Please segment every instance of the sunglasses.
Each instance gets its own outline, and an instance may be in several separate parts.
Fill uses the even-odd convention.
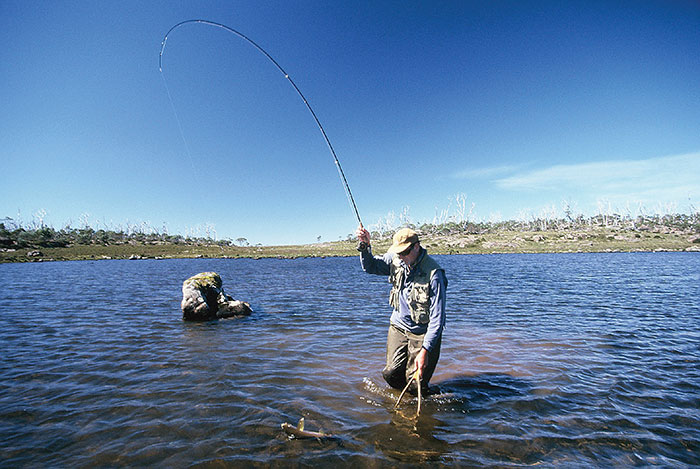
[[[407,256],[411,251],[414,248],[415,244],[411,244],[408,248],[403,251],[398,253],[399,256]]]

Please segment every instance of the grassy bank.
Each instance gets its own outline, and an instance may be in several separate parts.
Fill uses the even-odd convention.
[[[504,230],[474,234],[466,233],[434,234],[426,233],[422,234],[422,244],[433,254],[545,253],[584,252],[613,252],[700,251],[700,236],[691,231],[663,229],[651,231],[644,231],[615,228],[594,227],[589,229],[572,229],[541,231],[524,231]],[[0,262],[27,262],[68,260],[202,258],[289,258],[357,255],[354,241],[342,241],[301,245],[277,246],[238,246],[199,240],[195,242],[131,241],[116,244],[95,242],[88,244],[70,244],[58,247],[44,247],[4,248],[0,250]],[[374,253],[384,253],[390,244],[390,238],[384,238],[373,242]]]

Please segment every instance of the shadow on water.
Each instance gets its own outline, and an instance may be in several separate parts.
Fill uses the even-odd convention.
[[[426,412],[417,418],[415,416],[415,408],[410,410],[400,409],[392,414],[389,422],[372,425],[357,432],[354,438],[361,440],[374,447],[375,451],[392,460],[408,463],[422,463],[440,460],[443,455],[449,451],[450,444],[434,436],[440,427],[444,426],[444,422],[440,420],[432,413]]]
[[[394,412],[393,407],[399,394],[397,390],[367,388],[372,392],[382,394],[386,401],[382,404],[390,413],[389,421],[377,423],[358,430],[352,436],[355,441],[363,441],[391,461],[406,464],[420,464],[430,462],[445,463],[448,454],[454,450],[452,442],[462,440],[454,429],[459,427],[454,420],[480,420],[479,412],[492,413],[494,401],[518,399],[530,392],[532,386],[523,379],[500,373],[483,373],[475,375],[455,376],[431,385],[429,394],[424,399],[421,406],[421,414],[417,416],[417,398],[404,399],[399,407]]]
[[[465,410],[470,410],[481,403],[495,399],[509,398],[523,395],[530,391],[531,385],[524,379],[501,373],[489,372],[475,375],[455,376],[431,385],[430,399],[440,403],[452,402],[463,403]]]

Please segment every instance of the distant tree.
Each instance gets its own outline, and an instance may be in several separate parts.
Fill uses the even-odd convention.
[[[243,237],[240,237],[236,239],[236,241],[239,245],[240,246],[248,246],[249,244],[248,240],[247,239]]]
[[[461,193],[454,196],[454,202],[456,209],[456,215],[452,216],[452,221],[456,222],[461,230],[466,230],[471,218],[473,211],[475,207],[475,203],[472,203],[469,209],[467,209],[467,197],[465,193]],[[450,204],[451,206],[452,200]]]
[[[94,231],[91,227],[86,227],[86,228],[78,230],[77,235],[77,240],[76,240],[78,244],[88,245],[92,243],[93,239]]]
[[[4,223],[0,223],[0,246],[7,247],[11,246],[14,242],[13,240],[12,233],[8,230],[6,228]]]

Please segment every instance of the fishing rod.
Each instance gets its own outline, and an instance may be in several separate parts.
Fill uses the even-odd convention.
[[[163,55],[168,37],[171,32],[181,26],[190,23],[197,23],[217,27],[234,34],[246,41],[253,46],[272,62],[290,83],[296,91],[310,112],[322,134],[332,155],[348,199],[360,226],[363,226],[357,207],[345,175],[335,151],[320,121],[308,101],[299,88],[289,75],[270,54],[259,45],[241,32],[222,24],[202,19],[189,19],[181,22],[171,27],[165,35],[163,39],[159,57],[159,70],[164,78],[162,63]]]

